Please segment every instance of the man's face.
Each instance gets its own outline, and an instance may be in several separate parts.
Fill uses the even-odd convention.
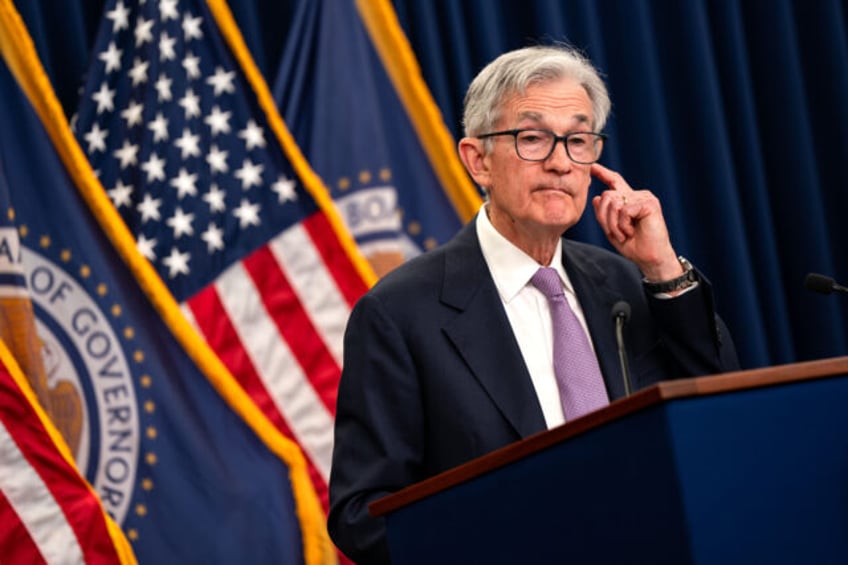
[[[585,209],[590,181],[590,166],[575,163],[569,159],[562,143],[558,142],[553,154],[544,161],[532,162],[523,160],[516,154],[513,136],[498,136],[492,139],[493,147],[492,152],[483,157],[487,174],[483,186],[489,189],[489,214],[493,224],[504,236],[514,241],[528,237],[558,236],[577,222]],[[593,118],[591,102],[584,88],[572,80],[563,79],[530,86],[524,95],[514,95],[504,104],[498,130],[529,128],[548,129],[559,135],[577,131],[591,131]]]

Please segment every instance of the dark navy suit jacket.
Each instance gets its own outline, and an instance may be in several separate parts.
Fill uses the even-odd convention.
[[[453,240],[438,249],[411,260],[384,277],[354,306],[345,335],[344,361],[337,406],[328,527],[335,544],[358,563],[388,562],[383,520],[368,517],[368,502],[547,428],[540,404],[477,238],[475,222],[470,222]],[[616,301],[625,300],[631,305],[631,316],[625,331],[634,391],[662,380],[717,373],[739,368],[729,333],[716,315],[709,283],[702,277],[698,288],[668,301],[646,295],[639,270],[632,262],[599,247],[563,240],[563,261],[584,312],[611,401],[625,395],[611,311]]]

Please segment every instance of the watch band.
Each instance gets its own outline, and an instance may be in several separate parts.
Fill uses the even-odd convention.
[[[684,270],[683,274],[671,280],[656,282],[651,282],[646,279],[643,281],[645,286],[648,291],[654,294],[667,293],[688,288],[698,281],[698,275],[691,263],[681,255],[678,259]]]

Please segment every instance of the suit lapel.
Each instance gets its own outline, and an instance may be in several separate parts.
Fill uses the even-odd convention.
[[[544,418],[529,375],[497,291],[479,247],[475,225],[472,220],[459,234],[446,254],[445,276],[441,299],[447,305],[458,310],[458,314],[443,330],[470,368],[474,376],[506,419],[520,436],[524,437],[546,429]]]

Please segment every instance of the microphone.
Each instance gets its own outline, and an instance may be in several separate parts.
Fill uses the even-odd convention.
[[[631,392],[631,382],[629,365],[623,335],[623,328],[625,324],[629,319],[631,314],[631,309],[630,304],[623,300],[619,300],[613,305],[611,313],[615,323],[615,330],[618,354],[622,372],[625,391],[625,396],[630,396]]]
[[[804,284],[805,288],[812,291],[823,294],[829,294],[835,291],[838,292],[848,293],[848,287],[837,284],[833,278],[817,273],[810,273],[805,276]]]

